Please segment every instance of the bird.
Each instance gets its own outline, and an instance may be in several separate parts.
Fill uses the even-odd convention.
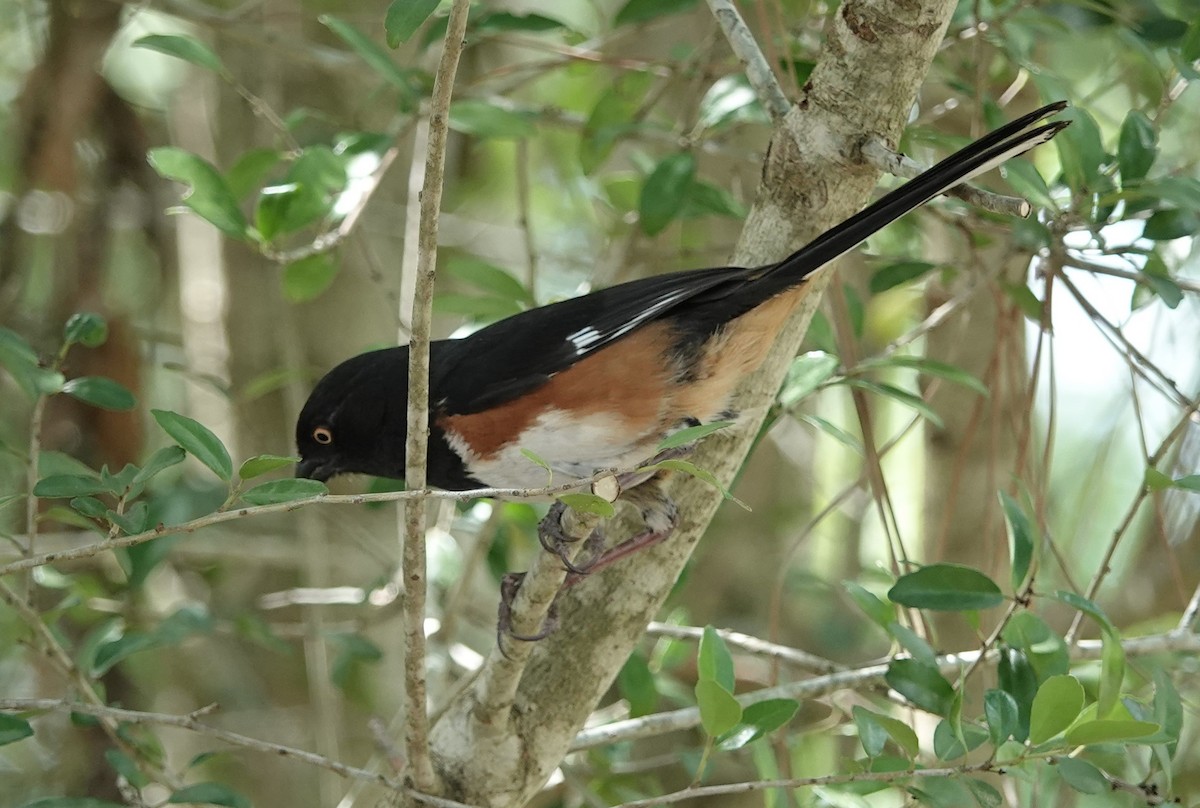
[[[937,196],[1055,137],[1070,121],[1042,122],[1068,105],[1057,101],[1030,113],[969,144],[776,263],[763,266],[684,270],[638,279],[515,314],[458,339],[435,340],[430,343],[428,482],[438,488],[457,491],[481,488],[542,488],[547,473],[531,454],[550,467],[556,484],[586,480],[602,469],[635,469],[654,459],[660,442],[677,430],[730,417],[729,400],[736,384],[762,364],[809,278],[886,225]],[[407,436],[408,346],[361,353],[337,365],[318,381],[296,421],[297,476],[325,481],[339,474],[356,473],[403,479]],[[656,475],[630,473],[621,477],[621,498],[640,508],[648,531],[600,557],[605,564],[669,535],[678,517],[659,486],[641,485]],[[563,535],[542,542],[555,550]]]

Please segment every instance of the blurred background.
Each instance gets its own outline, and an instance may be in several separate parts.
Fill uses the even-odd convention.
[[[1013,495],[1045,542],[1036,592],[1083,591],[1103,563],[1112,567],[1095,598],[1127,636],[1172,629],[1200,579],[1195,474],[1200,473],[1198,268],[1200,3],[1190,0],[972,0],[961,4],[899,148],[926,165],[996,125],[1057,98],[1072,101],[1072,127],[985,187],[1028,197],[1038,212],[1022,221],[944,199],[882,232],[838,270],[846,305],[824,309],[734,492],[751,510],[725,504],[660,618],[665,622],[737,629],[852,666],[888,656],[894,642],[858,608],[842,581],[886,593],[898,541],[912,559],[961,561],[1006,581],[1009,551],[999,490]],[[38,476],[123,467],[170,443],[148,411],[170,409],[208,426],[235,459],[294,453],[293,421],[314,381],[341,359],[406,338],[427,123],[420,116],[446,25],[443,8],[392,51],[384,41],[384,3],[306,0],[0,1],[0,323],[46,357],[54,357],[71,314],[96,311],[108,322],[103,345],[71,347],[60,367],[67,378],[107,376],[134,393],[138,406],[119,412],[56,394],[41,409],[14,376],[0,373],[0,495],[25,492],[34,447]],[[452,113],[436,305],[436,336],[457,336],[510,313],[636,277],[726,262],[755,193],[771,127],[706,5],[688,0],[489,0],[474,7]],[[180,715],[219,702],[210,724],[361,765],[380,752],[368,720],[389,720],[402,701],[395,508],[335,506],[229,523],[36,572],[30,601],[116,706]],[[483,502],[439,506],[431,516],[431,699],[441,705],[493,644],[499,574],[527,567],[542,506]],[[104,734],[57,712],[39,719],[37,737],[0,748],[0,804],[64,794],[123,800]],[[348,783],[322,769],[225,746],[186,731],[141,726],[130,731],[182,769],[194,754],[223,748],[196,766],[263,806],[355,804]],[[608,804],[687,784],[701,740],[671,736],[570,757],[545,802]],[[825,774],[857,753],[841,696],[805,705],[786,737],[718,759],[716,775]],[[798,99],[836,5],[813,0],[748,0],[739,5],[790,98]],[[609,699],[609,718],[689,704],[695,676],[693,643],[650,635]],[[0,698],[61,697],[68,691],[13,609],[0,608]],[[146,524],[178,522],[214,510],[229,491],[191,458],[152,479]],[[57,501],[41,500],[39,553],[96,540],[95,523]],[[1084,796],[1034,780],[1006,786],[1013,805],[1133,804],[1131,795]],[[1178,760],[1196,760],[1194,659],[1165,658],[1189,715]],[[0,563],[20,557],[27,529],[23,498],[0,497]],[[977,648],[980,630],[959,614],[929,626],[937,651]],[[794,675],[760,658],[738,655],[738,682],[746,688]],[[851,792],[812,791],[786,797],[806,805],[860,804]],[[1060,633],[1073,613],[1042,599],[1035,611]],[[1195,763],[1176,768],[1176,793],[1200,795]],[[1132,752],[1114,765],[1135,783],[1149,763]],[[334,491],[387,490],[390,482],[335,481]],[[887,504],[869,479],[879,450]],[[893,791],[869,804],[902,804]]]

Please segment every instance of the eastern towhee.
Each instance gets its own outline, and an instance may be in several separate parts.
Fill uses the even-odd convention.
[[[525,448],[550,464],[556,483],[588,478],[598,469],[632,469],[648,460],[664,437],[681,428],[727,415],[728,400],[737,382],[760,366],[810,276],[894,220],[935,197],[1053,138],[1068,122],[1033,125],[1066,107],[1061,101],[1044,107],[975,141],[775,264],[753,268],[727,267],[670,273],[641,279],[516,314],[460,339],[438,340],[431,343],[429,484],[445,489],[464,490],[478,487],[533,488],[546,485],[546,472],[520,452]],[[296,476],[325,480],[344,472],[403,478],[405,465],[408,347],[400,346],[358,355],[338,365],[317,384],[298,418],[296,438],[301,457]],[[674,522],[673,508],[657,494],[637,492],[643,477],[625,479],[626,497],[641,506],[651,533],[604,556],[605,563],[668,533]]]

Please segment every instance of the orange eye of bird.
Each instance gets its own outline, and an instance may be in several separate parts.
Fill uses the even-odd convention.
[[[332,444],[333,438],[332,432],[326,427],[317,427],[313,432],[313,439],[318,443],[324,445]]]

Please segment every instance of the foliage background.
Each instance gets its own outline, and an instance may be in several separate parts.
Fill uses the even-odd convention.
[[[1200,215],[1197,79],[1200,7],[1187,0],[1107,3],[961,2],[900,148],[925,162],[1046,100],[1070,99],[1074,126],[1005,179],[1048,214],[1020,222],[945,201],[890,228],[838,271],[843,298],[818,317],[783,400],[804,399],[775,418],[733,490],[752,510],[723,506],[661,618],[667,623],[729,627],[853,667],[893,655],[904,641],[858,609],[846,579],[882,597],[896,575],[889,556],[901,536],[914,559],[963,562],[1007,581],[1008,541],[998,490],[1010,492],[1043,541],[1032,610],[1061,636],[1076,612],[1045,595],[1060,589],[1089,594],[1128,638],[1175,628],[1198,582],[1196,499],[1197,287],[1193,238]],[[35,406],[7,342],[0,394],[0,525],[11,539],[4,562],[24,553],[31,446],[38,478],[139,464],[171,442],[149,410],[180,412],[209,427],[236,459],[292,452],[291,423],[314,379],[340,359],[404,335],[411,298],[415,196],[426,128],[416,114],[437,60],[440,12],[393,52],[383,45],[383,5],[268,0],[237,7],[182,1],[140,4],[0,1],[0,127],[0,319],[43,357],[54,357],[72,312],[102,312],[108,339],[65,353],[64,376],[113,378],[137,397],[134,410],[100,409],[67,394],[48,397],[36,444],[30,442]],[[534,2],[477,5],[455,95],[436,302],[438,336],[582,291],[667,269],[720,265],[730,253],[756,189],[770,126],[703,3]],[[394,510],[328,506],[228,523],[4,580],[22,594],[110,705],[180,715],[219,702],[209,724],[364,766],[381,748],[369,719],[393,716],[402,701]],[[529,565],[537,505],[435,506],[427,539],[431,558],[431,699],[441,705],[492,644],[498,575]],[[880,689],[845,690],[806,703],[786,731],[713,759],[708,781],[829,774],[864,756],[852,707],[891,710]],[[130,757],[163,755],[177,771],[202,751],[223,747],[183,778],[220,783],[261,805],[336,804],[351,786],[326,770],[217,743],[205,734],[136,724]],[[0,748],[0,803],[70,794],[122,801],[111,739],[54,711],[35,719],[36,735]],[[605,747],[567,759],[545,801],[615,803],[687,785],[705,742],[700,731]],[[695,645],[651,633],[625,670],[600,713],[610,720],[694,703]],[[741,8],[790,98],[799,98],[835,5],[759,0]],[[71,692],[19,608],[0,610],[0,698],[63,698]],[[148,481],[144,527],[211,513],[229,490],[192,457]],[[1138,804],[1138,794],[1079,795],[1051,766],[993,781],[1009,804]],[[1154,670],[1167,671],[1190,719],[1196,657],[1169,654],[1130,660],[1125,689],[1149,705]],[[88,542],[96,523],[48,496],[40,502],[38,553]],[[1163,767],[1150,747],[1110,745],[1082,756],[1125,784]],[[857,788],[770,792],[767,802],[899,804],[900,791]],[[180,196],[170,177],[206,178],[188,153],[218,166],[235,204],[199,184],[191,203],[208,216],[163,214]],[[938,652],[977,648],[981,631],[959,613],[918,622]],[[1185,801],[1198,799],[1195,723],[1185,719],[1169,788]],[[859,414],[866,400],[877,444],[903,437],[880,465],[894,515],[882,522]],[[800,676],[759,655],[736,654],[738,690]],[[189,62],[134,43],[147,35],[189,35],[211,48]],[[935,761],[929,716],[896,709],[925,738],[925,763]],[[895,356],[925,357],[958,369],[920,374]],[[1094,594],[1087,585],[1113,548],[1110,571]],[[1074,669],[1095,697],[1097,665]],[[977,717],[991,670],[965,710]],[[985,637],[1001,616],[995,609],[979,618]],[[953,790],[919,797],[954,805]]]

